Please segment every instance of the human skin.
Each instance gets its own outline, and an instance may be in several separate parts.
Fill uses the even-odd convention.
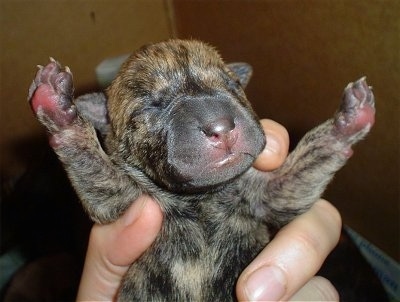
[[[339,238],[341,225],[340,216],[335,208],[326,201],[319,199],[309,211],[298,217],[278,232],[275,237],[241,274],[236,287],[236,293],[239,300],[277,301],[282,300],[308,300],[331,301],[338,300],[338,294],[329,281],[321,277],[313,277],[326,257],[336,244]],[[91,231],[85,264],[77,297],[77,301],[111,301],[115,299],[120,283],[130,264],[134,262],[151,244],[156,237],[161,227],[163,215],[157,203],[148,196],[143,196],[134,202],[125,214],[113,223],[104,225],[95,224]],[[267,146],[254,163],[256,169],[264,171],[270,171],[280,166],[286,158],[288,151],[289,139],[286,129],[280,125],[270,120],[262,120],[261,123],[266,134],[268,142]]]

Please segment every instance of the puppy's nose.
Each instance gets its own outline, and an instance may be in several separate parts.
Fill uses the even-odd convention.
[[[205,134],[205,135],[211,139],[216,140],[226,140],[229,136],[231,131],[235,128],[235,124],[232,118],[220,118],[216,120],[209,123],[204,126],[203,126],[202,130]]]

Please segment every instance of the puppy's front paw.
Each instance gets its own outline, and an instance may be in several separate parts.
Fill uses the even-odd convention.
[[[28,98],[32,109],[39,120],[52,133],[56,132],[72,124],[76,120],[77,114],[75,106],[72,102],[73,98],[73,89],[72,75],[68,67],[63,70],[58,62],[53,59],[52,58],[50,63],[44,67],[40,66],[35,78],[30,86]]]
[[[338,139],[346,141],[351,144],[355,143],[367,134],[374,123],[375,119],[375,109],[374,96],[371,89],[366,82],[365,77],[364,77],[355,82],[348,84],[344,91],[342,102],[339,110],[336,114],[334,120],[334,130]]]

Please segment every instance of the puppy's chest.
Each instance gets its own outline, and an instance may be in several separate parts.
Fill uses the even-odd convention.
[[[223,280],[229,274],[236,276],[258,253],[269,242],[269,233],[266,224],[251,215],[247,203],[238,196],[234,197],[230,196],[222,198],[217,195],[202,201],[194,202],[166,216],[162,234],[163,242],[159,242],[166,247],[159,250],[171,250],[171,269],[174,274],[187,276],[187,280],[196,280],[217,279]]]
[[[243,270],[269,241],[268,229],[266,225],[250,215],[248,203],[238,195],[233,197],[232,194],[226,196],[214,195],[209,198],[192,199],[161,195],[156,197],[165,213],[162,229],[152,246],[131,268],[126,279],[127,287],[132,288],[144,295],[141,300],[157,300],[155,296],[160,295],[160,300],[180,301],[224,301],[233,297],[227,298],[227,293],[232,293],[239,275]]]

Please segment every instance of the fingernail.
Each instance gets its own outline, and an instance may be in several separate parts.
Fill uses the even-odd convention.
[[[286,286],[286,279],[284,274],[280,268],[273,266],[265,266],[260,268],[251,274],[248,278],[245,285],[245,292],[248,300],[253,301],[277,301],[281,299],[285,292]]]
[[[266,139],[267,139],[266,147],[265,150],[272,153],[277,154],[281,151],[280,150],[281,146],[279,142],[275,137],[271,135],[267,135]]]

